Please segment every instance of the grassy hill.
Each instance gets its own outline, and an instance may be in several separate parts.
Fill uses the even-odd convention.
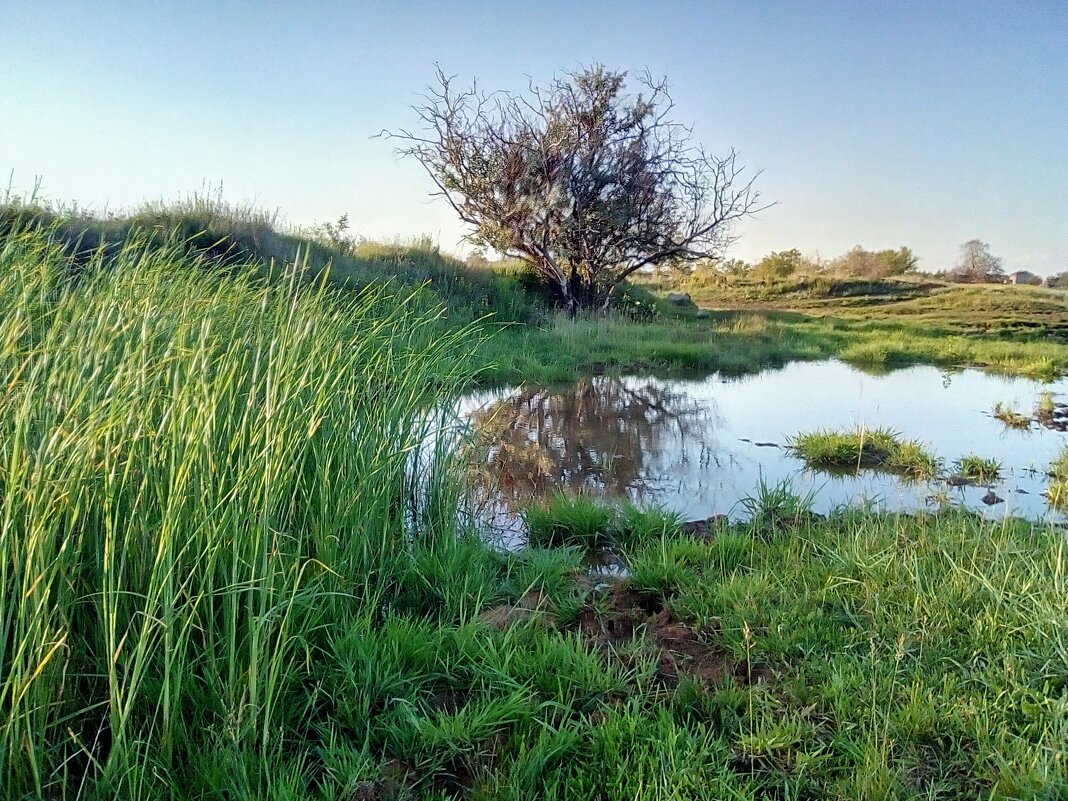
[[[942,329],[975,334],[1023,334],[1034,333],[1068,342],[1068,291],[1041,287],[994,284],[975,285],[945,282],[921,274],[883,279],[846,278],[820,274],[800,275],[786,279],[767,281],[746,274],[730,275],[702,272],[679,278],[644,276],[643,286],[662,294],[671,291],[687,292],[698,307],[720,310],[747,310],[794,311],[816,316],[833,316],[869,320],[934,322]]]
[[[478,321],[478,334],[467,335],[475,365],[471,383],[552,382],[598,372],[722,371],[738,375],[800,359],[838,357],[865,368],[883,370],[922,362],[954,368],[975,366],[1050,380],[1068,370],[1068,292],[1031,287],[953,285],[914,275],[904,279],[863,280],[804,275],[781,281],[760,281],[747,274],[727,276],[701,273],[679,279],[644,276],[621,288],[614,311],[571,319],[557,311],[552,300],[518,262],[499,262],[475,267],[440,253],[429,241],[386,244],[283,230],[269,214],[212,200],[196,199],[183,203],[153,205],[131,214],[102,218],[10,206],[0,210],[0,221],[31,220],[66,248],[75,266],[100,254],[113,255],[132,237],[177,248],[217,270],[250,264],[268,280],[298,260],[297,276],[304,282],[324,282],[337,291],[361,291],[373,286],[432,312],[444,332]],[[664,302],[667,291],[689,292],[696,305],[680,308]],[[699,316],[699,307],[713,312]]]

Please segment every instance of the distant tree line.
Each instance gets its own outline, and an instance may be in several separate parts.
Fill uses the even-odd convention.
[[[706,260],[690,265],[674,265],[672,269],[692,272],[711,271],[734,276],[748,275],[768,283],[786,280],[798,275],[821,274],[833,276],[875,279],[899,276],[915,272],[919,261],[908,247],[875,251],[866,250],[859,244],[843,255],[828,261],[804,257],[798,249],[772,252],[753,264],[738,259]]]
[[[707,259],[696,262],[661,266],[662,270],[678,273],[706,274],[711,273],[734,278],[747,277],[769,284],[784,282],[797,277],[819,275],[835,278],[884,279],[920,273],[917,256],[907,247],[873,251],[857,245],[846,253],[829,260],[806,257],[797,249],[772,252],[754,263],[736,259]],[[988,244],[977,238],[961,244],[959,256],[951,268],[925,274],[937,279],[959,283],[1018,283],[1041,284],[1055,288],[1068,288],[1068,272],[1059,273],[1044,280],[1023,270],[1007,276],[1002,259],[992,254]]]

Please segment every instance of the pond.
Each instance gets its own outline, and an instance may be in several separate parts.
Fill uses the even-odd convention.
[[[459,399],[453,410],[476,446],[465,449],[481,517],[508,539],[523,536],[517,513],[530,501],[562,491],[661,505],[688,520],[721,515],[744,517],[743,499],[756,493],[761,483],[772,486],[788,480],[795,494],[812,497],[814,511],[826,513],[844,505],[867,505],[883,511],[915,511],[953,502],[994,516],[1015,515],[1035,519],[1061,519],[1044,498],[1049,464],[1068,440],[1064,433],[1032,423],[1028,430],[1011,429],[991,414],[996,403],[1031,414],[1043,392],[1051,392],[1058,403],[1068,391],[1068,381],[1045,385],[1028,379],[999,376],[976,370],[947,371],[922,365],[875,376],[834,360],[795,363],[742,378],[714,375],[693,379],[591,377],[566,386],[506,388],[480,391]],[[837,475],[810,469],[785,447],[793,434],[818,429],[850,429],[886,427],[925,444],[943,462],[939,478],[915,482],[869,469]],[[1000,461],[1002,478],[992,485],[997,503],[985,486],[952,486],[953,462],[970,453]]]

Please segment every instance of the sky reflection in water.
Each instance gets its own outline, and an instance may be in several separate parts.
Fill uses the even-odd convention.
[[[741,517],[740,499],[753,494],[761,480],[772,485],[788,479],[798,494],[814,493],[815,510],[826,513],[843,504],[870,504],[885,511],[931,508],[930,496],[944,494],[952,502],[996,516],[1012,514],[1039,520],[1055,516],[1042,496],[1048,467],[1068,437],[1033,425],[1029,431],[1010,430],[990,414],[998,401],[1030,415],[1044,389],[1063,403],[1068,386],[1064,380],[1052,385],[969,370],[950,372],[922,365],[874,376],[834,360],[796,363],[743,378],[727,378],[716,374],[700,379],[613,378],[596,376],[566,386],[510,388],[477,392],[460,399],[455,410],[481,446],[474,472],[498,526],[514,528],[509,518],[529,500],[563,490],[661,504],[690,520],[720,514]],[[1001,461],[1003,477],[994,489],[1006,502],[989,507],[981,502],[986,487],[948,487],[943,480],[911,482],[870,470],[843,476],[811,471],[783,447],[793,433],[816,429],[845,429],[857,426],[890,428],[929,447],[951,473],[954,460],[971,453]]]

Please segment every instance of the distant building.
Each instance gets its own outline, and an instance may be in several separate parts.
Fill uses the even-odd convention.
[[[1008,283],[1020,285],[1042,285],[1042,278],[1028,271],[1018,271],[1007,275]]]

